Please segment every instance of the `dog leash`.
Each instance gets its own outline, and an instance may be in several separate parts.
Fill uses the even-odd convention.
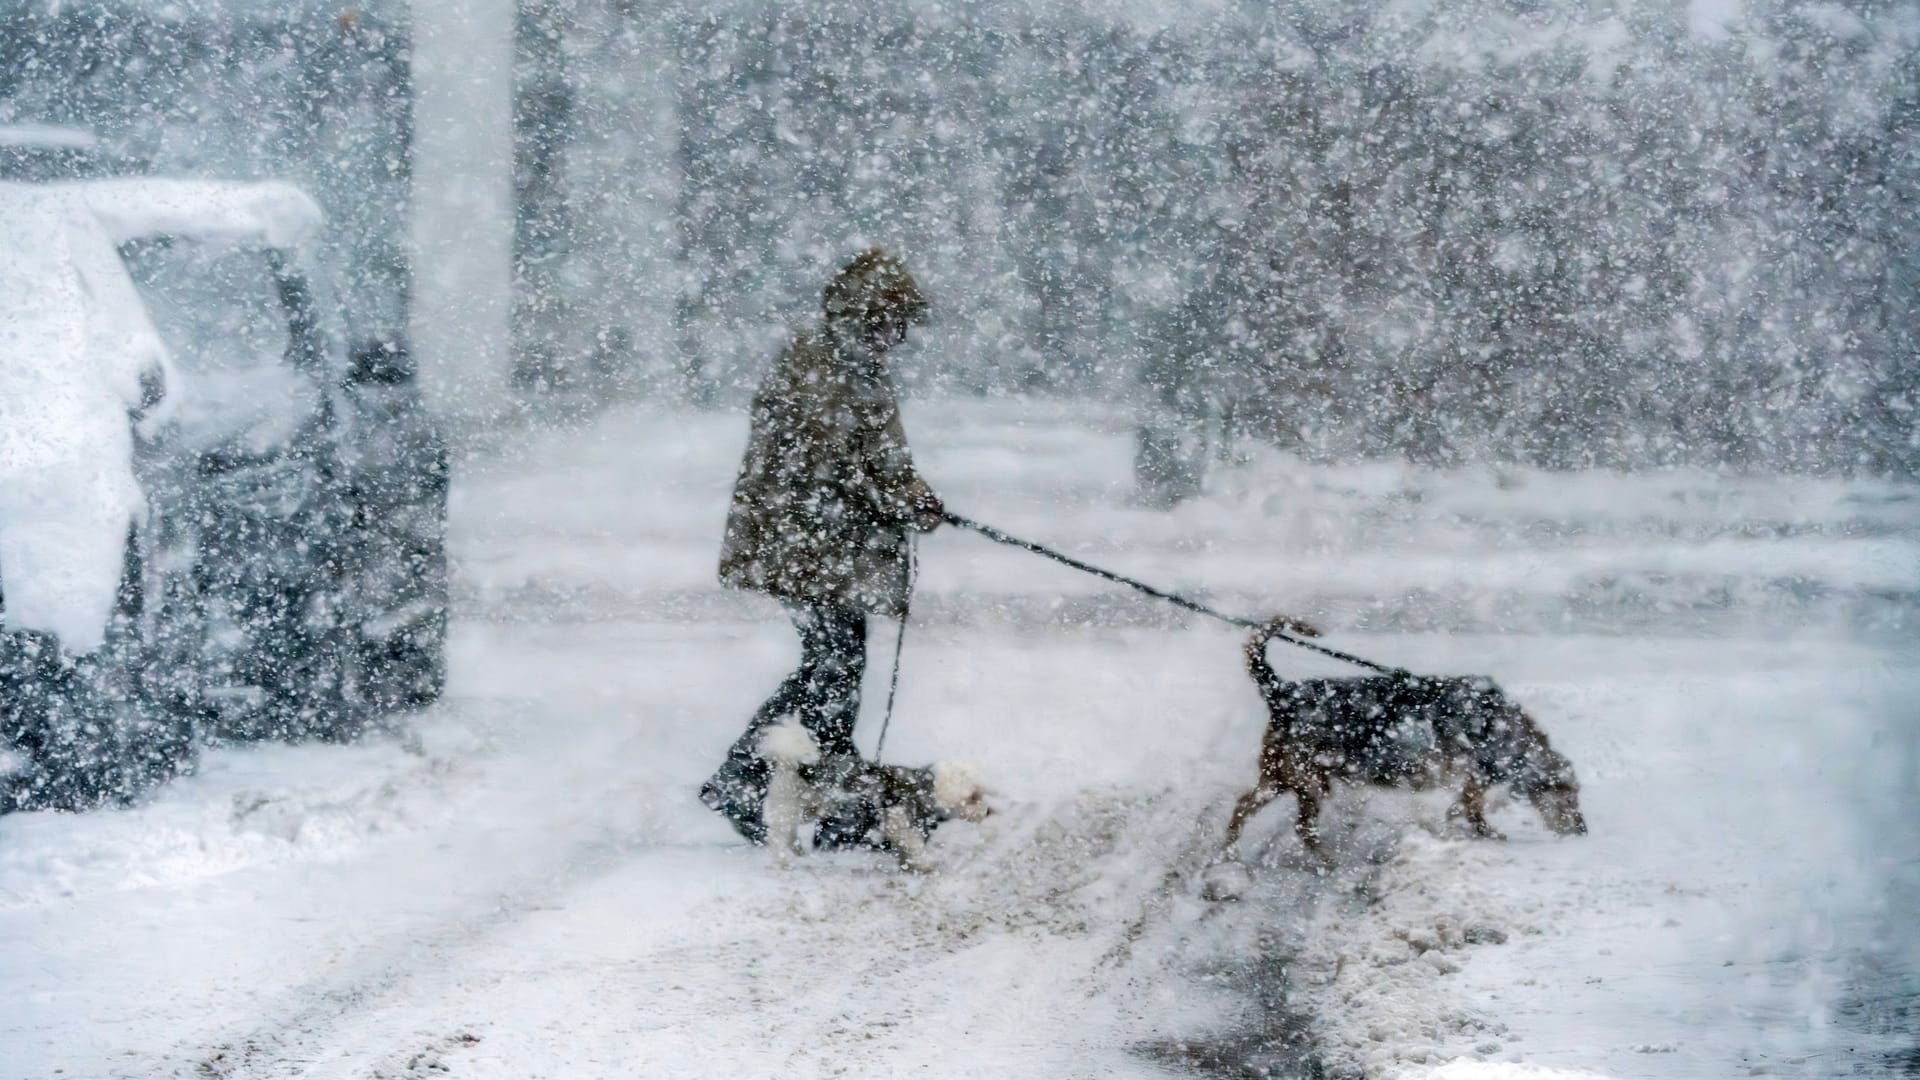
[[[882,723],[872,759],[876,765],[880,762],[885,740],[893,712],[899,679],[904,640],[917,573],[917,536],[909,536],[907,552],[907,586],[893,658],[889,689]]]
[[[1040,544],[1013,536],[1000,530],[950,512],[944,512],[943,517],[949,524],[976,532],[993,541],[1026,550],[1081,571],[1131,588],[1186,609],[1242,628],[1264,629],[1267,623],[1225,613],[1183,596],[1156,588],[1138,580],[1092,565]],[[1385,674],[1398,675],[1410,674],[1404,669],[1384,665],[1352,654],[1287,635],[1283,632],[1273,630],[1272,637],[1296,646]]]

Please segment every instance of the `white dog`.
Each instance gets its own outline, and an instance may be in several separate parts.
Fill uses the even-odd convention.
[[[924,871],[930,868],[925,856],[927,838],[940,823],[951,818],[979,822],[992,813],[976,768],[967,762],[943,762],[924,768],[884,765],[860,761],[822,764],[819,748],[811,736],[796,723],[782,723],[767,730],[760,739],[760,753],[773,767],[763,811],[768,843],[777,866],[788,866],[792,857],[804,853],[800,829],[809,821],[819,822],[842,841],[893,852],[904,870]]]
[[[771,764],[772,772],[762,811],[767,843],[778,866],[786,867],[794,855],[804,854],[800,839],[800,828],[806,820],[819,817],[826,809],[825,792],[802,775],[802,770],[817,764],[820,756],[817,744],[799,724],[783,723],[769,728],[762,736],[759,746],[760,754]]]

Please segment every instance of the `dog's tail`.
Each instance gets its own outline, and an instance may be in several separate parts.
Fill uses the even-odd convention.
[[[810,734],[798,723],[781,723],[768,728],[762,735],[759,742],[759,752],[762,757],[776,764],[798,767],[816,764],[820,759],[820,752],[817,744]]]
[[[1244,654],[1249,672],[1265,694],[1267,687],[1279,687],[1283,683],[1266,658],[1266,645],[1273,637],[1282,633],[1293,633],[1308,637],[1318,637],[1317,629],[1297,619],[1286,616],[1276,616],[1257,628],[1247,640],[1244,647]]]

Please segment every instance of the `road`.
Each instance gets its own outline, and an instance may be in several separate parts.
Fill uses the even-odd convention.
[[[1658,1034],[1574,1035],[1541,1018],[1531,1041],[1499,1038],[1498,1004],[1479,1000],[1472,1032],[1354,1035],[1321,1009],[1339,993],[1355,1017],[1377,1004],[1353,983],[1373,945],[1333,942],[1348,913],[1397,911],[1373,892],[1382,872],[1402,874],[1408,803],[1347,799],[1331,820],[1349,837],[1340,870],[1321,878],[1290,848],[1277,814],[1253,892],[1239,905],[1206,904],[1194,884],[1237,787],[1249,780],[1263,716],[1238,664],[1238,634],[950,530],[927,540],[889,759],[974,758],[997,792],[994,818],[942,830],[935,874],[906,877],[863,855],[822,856],[778,872],[695,802],[691,791],[798,651],[775,606],[712,585],[717,534],[744,426],[737,416],[628,408],[572,428],[499,434],[460,463],[452,524],[457,596],[448,699],[413,720],[419,752],[388,738],[353,747],[232,748],[141,808],[80,818],[21,814],[0,823],[0,1077],[148,1077],[1113,1076],[1284,1073],[1327,1046],[1363,1060],[1437,1062],[1459,1054],[1631,1066]],[[1426,670],[1489,670],[1534,702],[1583,771],[1597,835],[1697,768],[1744,792],[1754,765],[1703,715],[1699,733],[1636,727],[1635,702],[1673,711],[1784,672],[1795,688],[1837,666],[1882,671],[1880,646],[1856,638],[1910,634],[1912,508],[1875,490],[1713,486],[1711,500],[1578,477],[1511,494],[1509,478],[1259,463],[1228,476],[1214,497],[1169,516],[1130,506],[1124,424],[1056,409],[962,403],[907,411],[926,468],[955,509],[1251,615],[1283,608],[1324,621],[1340,647]],[[1581,876],[1600,852],[1618,868],[1593,892],[1610,911],[1636,909],[1689,855],[1615,835],[1582,849],[1543,838],[1513,809],[1489,874]],[[1396,1009],[1460,1015],[1449,983],[1394,983],[1398,965],[1376,970]],[[1711,1075],[1748,1042],[1711,1044],[1667,1075]],[[871,747],[885,674],[877,658],[861,738]],[[1770,641],[1782,611],[1819,644]],[[1694,753],[1637,754],[1654,737]],[[1524,964],[1526,942],[1484,965]],[[890,655],[891,624],[876,634],[875,658]],[[1561,945],[1588,941],[1571,915]],[[1339,670],[1302,655],[1301,672]]]

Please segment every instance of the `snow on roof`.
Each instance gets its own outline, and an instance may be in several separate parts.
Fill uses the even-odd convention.
[[[0,558],[6,627],[52,632],[70,652],[85,653],[100,646],[117,592],[128,525],[144,514],[144,501],[133,467],[129,410],[140,401],[142,376],[165,378],[169,359],[109,235],[90,208],[88,185],[0,183]]]
[[[116,178],[55,185],[78,193],[116,244],[147,237],[168,236],[241,245],[285,248],[301,246],[318,233],[324,219],[318,204],[296,185],[277,181],[246,182],[147,178]]]

